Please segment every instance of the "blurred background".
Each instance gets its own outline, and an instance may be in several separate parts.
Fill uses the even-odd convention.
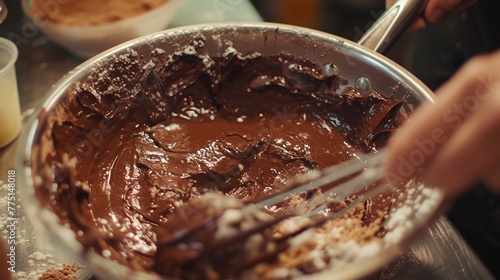
[[[497,14],[500,10],[500,0],[483,0],[467,10],[450,15],[437,25],[429,25],[426,29],[404,34],[386,54],[390,58],[409,70],[433,90],[445,81],[469,58],[477,54],[500,48],[500,21]],[[318,29],[352,40],[356,42],[385,9],[385,0],[273,0],[251,0],[265,21],[285,23]],[[447,216],[497,279],[500,279],[500,196],[489,191],[485,186],[479,184],[470,191],[460,197]]]

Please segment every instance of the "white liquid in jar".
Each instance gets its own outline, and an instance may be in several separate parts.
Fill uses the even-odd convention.
[[[16,78],[15,70],[12,66],[4,75],[0,76],[0,147],[3,147],[13,141],[21,131],[22,124]],[[5,66],[0,60],[0,70]]]

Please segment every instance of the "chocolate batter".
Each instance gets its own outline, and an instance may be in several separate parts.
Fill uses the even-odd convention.
[[[241,54],[229,47],[221,57],[210,57],[197,54],[196,50],[203,42],[196,42],[183,52],[168,55],[159,50],[153,52],[151,61],[145,62],[133,51],[116,59],[106,68],[90,74],[88,78],[74,86],[66,103],[60,105],[49,117],[52,125],[45,128],[45,136],[40,147],[41,159],[45,156],[49,168],[39,174],[45,183],[37,186],[37,196],[75,231],[79,241],[86,247],[135,269],[155,270],[165,276],[174,275],[154,265],[155,258],[162,259],[157,253],[157,243],[173,212],[183,204],[204,194],[213,192],[234,197],[245,203],[254,202],[280,190],[294,176],[342,162],[361,152],[369,152],[384,144],[386,137],[401,122],[400,108],[401,102],[372,91],[364,95],[349,87],[340,92],[339,88],[347,83],[331,65],[318,65],[313,61],[298,58],[286,53],[266,57],[258,53]],[[368,213],[378,213],[372,209],[377,203],[368,204],[359,219],[374,220]],[[387,204],[376,209],[387,209]]]

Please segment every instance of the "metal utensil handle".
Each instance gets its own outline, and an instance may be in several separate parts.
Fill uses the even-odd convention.
[[[386,10],[361,38],[357,43],[380,53],[385,53],[389,48],[409,26],[423,10],[428,0],[398,0]]]

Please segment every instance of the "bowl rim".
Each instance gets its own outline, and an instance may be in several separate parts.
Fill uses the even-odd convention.
[[[49,235],[76,256],[83,260],[88,267],[99,275],[117,275],[108,273],[112,269],[120,274],[120,279],[133,279],[137,277],[143,279],[162,279],[150,273],[137,272],[130,268],[113,261],[93,252],[84,252],[83,248],[76,240],[72,240],[66,235],[71,234],[74,238],[74,232],[68,229],[60,230],[65,227],[58,223],[59,219],[54,219],[55,214],[51,213],[36,199],[34,188],[35,183],[31,171],[31,161],[33,142],[36,136],[40,135],[46,115],[67,93],[67,89],[82,77],[92,70],[92,66],[111,57],[115,54],[153,40],[184,34],[190,34],[219,29],[247,29],[272,30],[279,29],[283,31],[309,35],[314,38],[347,48],[355,49],[359,55],[367,56],[385,68],[389,69],[409,81],[418,94],[417,98],[421,101],[433,102],[434,95],[430,89],[407,70],[386,57],[356,43],[338,36],[312,29],[279,23],[242,22],[226,23],[218,23],[200,24],[169,29],[143,36],[118,45],[99,54],[84,62],[63,76],[47,93],[44,101],[39,104],[27,123],[28,129],[24,131],[21,137],[17,167],[20,172],[20,179],[23,193],[22,204],[31,222],[42,231],[48,231]],[[397,245],[384,249],[386,253],[370,258],[364,262],[361,268],[357,262],[333,270],[329,269],[310,275],[303,275],[309,279],[330,279],[334,276],[340,279],[357,278],[369,275],[382,267],[397,256],[417,233],[415,232]],[[437,201],[437,205],[429,217],[418,222],[427,224],[434,221],[438,216],[438,209],[442,209],[443,201]],[[34,206],[38,207],[37,212]]]

